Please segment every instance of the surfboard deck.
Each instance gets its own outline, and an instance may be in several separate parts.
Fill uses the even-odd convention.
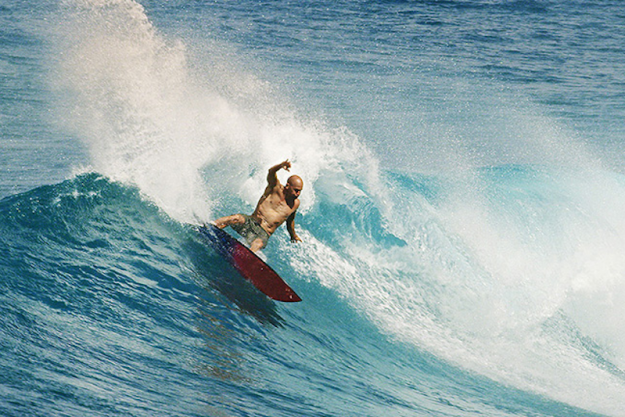
[[[276,272],[253,252],[240,242],[224,231],[211,224],[207,224],[198,227],[199,232],[210,241],[219,254],[225,258],[244,278],[248,280],[258,289],[270,298],[278,301],[287,302],[298,302],[302,300],[285,282]]]

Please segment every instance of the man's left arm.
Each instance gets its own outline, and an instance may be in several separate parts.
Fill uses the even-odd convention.
[[[294,211],[287,219],[286,223],[287,229],[288,231],[292,242],[301,242],[301,240],[297,234],[296,234],[294,226],[295,214],[296,216],[296,211]]]

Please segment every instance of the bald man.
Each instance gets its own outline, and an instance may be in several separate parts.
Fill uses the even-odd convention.
[[[251,216],[236,214],[218,219],[214,222],[215,226],[222,229],[228,225],[245,238],[251,250],[255,252],[265,247],[269,238],[282,223],[286,222],[288,231],[292,242],[297,242],[301,241],[294,228],[295,215],[300,203],[298,199],[303,187],[303,181],[299,176],[293,175],[288,178],[286,185],[282,185],[277,177],[277,172],[281,169],[290,170],[291,166],[289,159],[268,169],[267,186],[258,202],[255,210]]]

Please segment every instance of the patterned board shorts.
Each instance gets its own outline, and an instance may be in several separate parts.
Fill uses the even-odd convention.
[[[248,245],[251,245],[256,239],[260,239],[263,243],[263,247],[265,247],[270,236],[268,232],[260,225],[259,221],[252,217],[244,214],[241,215],[245,218],[245,222],[242,224],[233,224],[229,226],[245,239]]]

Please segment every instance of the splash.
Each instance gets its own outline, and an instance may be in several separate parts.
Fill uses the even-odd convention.
[[[182,41],[170,41],[154,28],[141,5],[131,0],[73,0],[64,3],[66,16],[59,30],[61,57],[59,83],[69,92],[70,111],[62,119],[89,146],[92,169],[113,179],[133,184],[171,216],[182,221],[193,221],[195,216],[207,219],[215,202],[225,193],[235,193],[252,205],[264,185],[266,168],[289,157],[296,171],[309,183],[313,183],[321,171],[329,169],[340,170],[339,166],[364,157],[375,167],[376,163],[353,135],[343,129],[329,130],[317,121],[303,121],[285,106],[276,105],[282,99],[274,97],[264,82],[232,66],[222,46],[207,43],[201,59],[190,54]],[[314,192],[311,186],[302,200],[304,211],[314,203]]]

